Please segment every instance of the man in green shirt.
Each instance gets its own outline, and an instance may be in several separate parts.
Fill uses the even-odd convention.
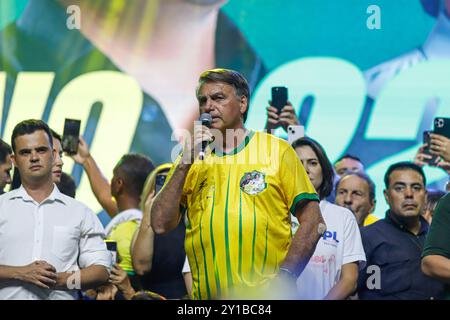
[[[441,281],[445,284],[445,299],[450,299],[450,193],[449,193],[440,200],[435,210],[432,223],[426,240],[422,257],[422,262],[421,267],[423,272],[427,275]]]

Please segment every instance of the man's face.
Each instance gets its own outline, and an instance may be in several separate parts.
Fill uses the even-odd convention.
[[[364,171],[364,168],[361,162],[358,161],[350,158],[345,158],[340,161],[336,163],[334,167],[336,172],[339,176],[341,176],[348,172],[360,172]]]
[[[400,170],[396,170],[391,173],[389,179],[389,185],[388,189],[384,191],[385,198],[391,209],[396,215],[406,218],[411,217],[415,217],[422,213],[427,199],[427,195],[422,176],[417,172],[411,169],[402,169]]]
[[[41,181],[47,177],[51,179],[51,175],[54,157],[55,157],[53,148],[51,146],[48,136],[44,130],[38,130],[30,134],[23,135],[15,138],[15,152],[13,157],[14,165],[19,169],[21,177],[23,181]]]
[[[323,181],[322,169],[317,156],[313,149],[309,146],[299,146],[295,150],[307,173],[309,178],[315,189],[317,191],[320,187]]]
[[[239,97],[237,96],[233,86],[220,82],[203,83],[198,92],[197,98],[199,102],[200,113],[210,113],[212,120],[211,128],[217,129],[221,131],[228,129],[235,129],[242,126],[242,114],[247,110],[247,100],[245,96]]]
[[[11,157],[8,153],[5,158],[5,162],[2,164],[0,164],[0,191],[3,191],[6,185],[11,183],[11,177],[10,173],[12,166]]]
[[[63,153],[61,143],[58,139],[54,138],[53,137],[53,141],[55,152],[55,156],[52,171],[53,182],[58,183],[60,182],[62,173],[62,168],[64,164],[62,160]]]
[[[369,190],[369,186],[367,182],[363,179],[354,175],[350,175],[343,178],[342,179],[337,187],[336,192],[336,196],[335,203],[340,206],[350,209],[354,213],[358,223],[361,226],[368,214],[372,212],[375,204],[374,201],[370,201]]]

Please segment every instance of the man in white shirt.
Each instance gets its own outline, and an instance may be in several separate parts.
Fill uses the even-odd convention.
[[[12,158],[21,175],[22,184],[20,188],[0,196],[0,299],[75,299],[77,289],[97,288],[108,280],[111,257],[103,241],[104,230],[95,214],[83,204],[59,192],[52,179],[52,168],[56,151],[53,147],[53,140],[48,126],[42,120],[27,120],[20,123],[14,128],[11,141],[14,154]]]

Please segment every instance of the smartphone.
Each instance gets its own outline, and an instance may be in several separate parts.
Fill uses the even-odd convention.
[[[293,145],[292,144],[292,143],[301,138],[304,137],[304,126],[298,125],[289,125],[287,129],[288,140],[289,144]]]
[[[65,119],[62,141],[62,145],[63,151],[70,155],[73,155],[77,153],[79,140],[81,120],[69,119]]]
[[[440,135],[444,136],[450,139],[450,118],[449,118],[438,117],[434,119],[434,133]]]
[[[278,111],[278,113],[280,113],[283,107],[286,106],[288,99],[288,91],[287,87],[279,86],[277,87],[272,87],[271,92],[272,96],[271,99],[271,103],[273,107],[275,107]]]
[[[111,253],[112,257],[112,261],[114,264],[119,262],[119,259],[117,251],[117,242],[114,240],[104,240],[106,244],[107,248],[107,250]]]
[[[433,157],[430,159],[424,159],[423,161],[427,163],[428,165],[432,166],[436,166],[436,163],[438,156],[431,154],[430,149],[430,144],[431,138],[430,134],[434,132],[432,131],[424,131],[423,134],[423,143],[428,145],[424,148],[423,153],[429,155]]]
[[[155,194],[156,194],[161,190],[164,185],[167,175],[165,174],[159,174],[156,176],[155,187]]]

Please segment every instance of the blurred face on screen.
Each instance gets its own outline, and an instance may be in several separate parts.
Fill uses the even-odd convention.
[[[201,6],[210,6],[217,5],[221,6],[229,0],[159,0],[157,1],[153,0],[149,0],[139,1],[133,0],[136,4],[141,5],[142,2],[146,2],[150,3],[151,2],[155,3],[156,2],[160,5],[166,3],[166,4],[175,3],[181,3],[183,2]],[[97,6],[105,4],[104,5],[110,8],[126,8],[122,4],[124,0],[102,0],[97,3],[91,0],[80,0],[76,1],[72,0],[57,0],[61,3],[65,5],[69,5],[77,2],[84,1],[88,3],[90,2]]]
[[[226,0],[183,0],[186,2],[194,4],[203,5],[207,5],[222,4],[228,1]]]

